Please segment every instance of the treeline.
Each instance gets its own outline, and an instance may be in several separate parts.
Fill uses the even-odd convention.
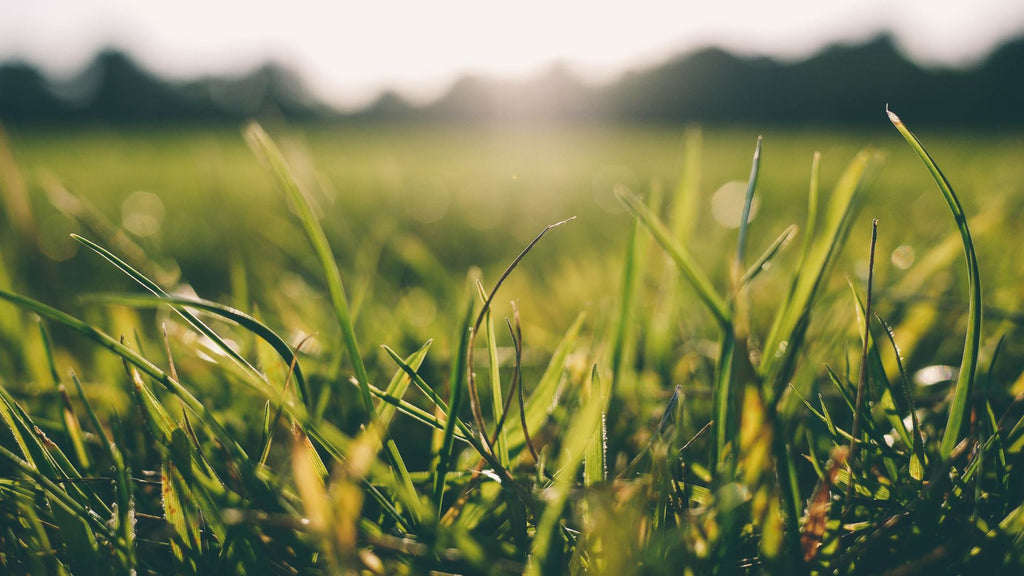
[[[803,61],[786,63],[763,57],[744,58],[713,48],[679,56],[657,66],[629,72],[610,84],[595,87],[582,82],[565,66],[554,66],[536,78],[515,82],[468,76],[459,80],[437,101],[416,107],[394,92],[382,94],[371,106],[354,113],[340,113],[313,98],[296,75],[280,65],[268,64],[248,74],[232,78],[206,78],[184,83],[170,83],[153,76],[121,52],[104,51],[74,80],[54,85],[29,64],[19,63],[0,64],[0,121],[19,125],[74,122],[134,123],[239,121],[268,114],[293,120],[481,122],[531,120],[551,121],[752,122],[853,124],[875,122],[885,102],[923,122],[999,126],[1024,126],[1024,37],[1002,45],[976,66],[966,69],[924,68],[904,56],[888,35],[862,44],[830,47]]]

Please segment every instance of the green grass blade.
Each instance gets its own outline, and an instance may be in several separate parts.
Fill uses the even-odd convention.
[[[877,390],[878,400],[876,405],[883,413],[889,423],[897,433],[905,446],[912,447],[913,443],[910,432],[904,423],[905,414],[898,408],[893,391],[893,386],[886,376],[879,348],[873,331],[869,330],[865,325],[867,310],[856,289],[851,282],[850,287],[855,304],[856,312],[855,316],[862,343],[866,348],[865,368],[870,379],[877,384]],[[868,341],[863,341],[866,334]],[[865,395],[870,391],[865,390]]]
[[[548,418],[555,402],[559,383],[567,360],[574,347],[586,316],[581,312],[562,338],[534,389],[527,400],[525,408],[525,419],[528,428],[527,432],[538,430]],[[521,422],[517,419],[510,418],[506,425],[509,435],[509,447],[510,455],[514,456],[526,447],[526,441]]]
[[[451,398],[440,451],[438,455],[433,486],[433,497],[436,504],[439,519],[443,508],[443,498],[445,489],[447,472],[452,468],[454,438],[458,416],[466,395],[466,376],[473,307],[471,298],[466,307],[463,320],[459,325],[460,331],[457,341],[459,342],[456,354],[452,358],[450,385],[451,391]]]
[[[156,283],[112,253],[96,243],[72,233],[71,237],[98,254],[157,297],[171,298],[171,296]],[[205,336],[209,338],[227,355],[245,370],[262,378],[262,374],[243,357],[226,343],[215,331],[200,320],[194,314],[179,306],[173,306],[174,310],[190,325]]]
[[[917,138],[910,131],[895,113],[887,110],[889,119],[926,166],[942,193],[949,207],[961,235],[968,273],[968,325],[961,365],[944,433],[940,446],[940,458],[947,459],[961,438],[961,431],[970,411],[971,391],[974,385],[980,347],[982,312],[982,302],[980,276],[977,259],[967,220],[958,198],[945,176]]]
[[[772,387],[768,392],[770,402],[777,402],[786,386],[809,323],[813,304],[823,285],[826,277],[849,234],[860,196],[880,159],[877,154],[865,149],[853,159],[839,179],[830,199],[821,236],[810,239],[811,245],[800,267],[794,275],[787,295],[777,313],[771,330],[764,344],[764,359],[759,367],[759,372]],[[816,188],[812,180],[811,197],[816,196]]]
[[[787,245],[796,234],[799,228],[795,225],[789,225],[773,242],[765,251],[747,270],[741,278],[741,286],[746,286],[756,278],[762,271],[767,270],[770,265],[772,260],[779,252],[783,247]]]
[[[674,238],[687,245],[698,230],[697,222],[700,216],[701,197],[700,189],[703,148],[703,134],[699,127],[691,126],[686,129],[683,136],[682,167],[674,190],[669,198],[670,211],[666,225]],[[676,337],[676,320],[689,298],[679,290],[679,274],[674,265],[663,266],[657,303],[653,309],[657,311],[649,321],[645,338],[647,359],[665,368],[672,363],[672,350]],[[666,262],[671,262],[671,257],[665,253]]]
[[[403,359],[398,371],[389,383],[388,387],[384,390],[385,394],[393,398],[402,399],[413,378],[402,368],[408,366],[413,373],[418,370],[426,356],[433,342],[429,339],[425,344],[407,358]],[[379,413],[381,425],[386,427],[390,425],[398,406],[391,404],[387,406],[382,406]]]
[[[57,322],[86,337],[137,367],[141,371],[158,382],[170,392],[182,400],[186,406],[206,423],[219,441],[240,461],[248,461],[248,457],[234,439],[211,413],[209,409],[188,390],[147,359],[110,336],[94,327],[70,315],[31,299],[5,291],[0,290],[0,298],[51,320]]]
[[[90,460],[84,444],[83,435],[80,423],[73,410],[70,397],[59,375],[53,354],[52,343],[49,336],[42,323],[39,323],[39,329],[52,379],[63,404],[62,417],[65,432],[70,442],[79,466],[84,469],[90,468]]]
[[[606,408],[605,398],[600,394],[592,394],[579,409],[565,433],[556,465],[557,472],[547,498],[547,503],[538,523],[536,534],[531,552],[531,560],[526,573],[532,575],[556,573],[561,562],[560,545],[561,533],[559,527],[563,520],[563,514],[571,489],[575,483],[576,473],[584,458],[595,432],[601,425],[602,415]]]
[[[714,440],[711,444],[710,462],[718,471],[728,455],[730,462],[735,463],[735,451],[737,447],[734,442],[738,419],[735,414],[738,409],[736,396],[738,391],[734,381],[734,361],[736,353],[736,339],[731,325],[724,326],[719,345],[719,355],[716,361],[712,394],[713,398]],[[725,482],[731,479],[719,478]]]
[[[801,254],[795,269],[798,271],[803,269],[805,261],[809,258],[815,236],[818,217],[818,212],[820,188],[820,162],[821,156],[820,152],[815,152],[812,158],[812,162],[808,194],[807,209],[807,216],[805,221],[803,242],[801,250]]]
[[[640,230],[639,219],[633,218],[631,225],[621,275],[618,306],[611,355],[611,394],[617,397],[623,397],[623,385],[631,371],[627,371],[627,367],[632,365],[631,359],[635,352],[635,344],[637,327],[633,312],[635,296],[638,288],[639,270],[642,264],[640,256]],[[621,409],[620,403],[615,403],[611,408],[610,420],[614,426],[618,419],[618,414]]]
[[[399,452],[393,436],[388,432],[388,428],[398,408],[396,405],[381,405],[379,416],[380,430],[384,436],[383,441],[386,449],[398,454]],[[385,391],[389,396],[400,399],[404,396],[412,379],[400,368],[393,377]],[[403,487],[410,498],[415,498],[415,489],[407,468],[403,460],[399,459],[395,469],[399,485]],[[427,341],[424,345],[405,360],[406,364],[414,369],[418,369],[422,363],[433,341]]]
[[[344,287],[334,255],[323,230],[307,198],[298,184],[280,151],[268,135],[258,124],[252,123],[245,129],[245,136],[251,148],[267,165],[273,172],[278,182],[299,214],[301,224],[323,271],[336,319],[342,332],[344,342],[355,372],[365,408],[372,420],[376,420],[376,410],[368,386],[370,382],[360,351],[354,328]]]
[[[299,394],[299,400],[306,406],[307,410],[312,410],[312,399],[307,386],[306,381],[296,354],[286,342],[275,332],[254,317],[231,307],[203,299],[169,296],[145,297],[147,296],[97,294],[83,298],[83,301],[120,304],[135,307],[158,307],[166,304],[172,307],[194,308],[217,315],[235,323],[256,335],[273,348],[288,368],[294,367],[292,371]]]
[[[585,486],[592,486],[607,480],[607,465],[606,461],[607,439],[606,417],[609,395],[599,375],[597,365],[594,365],[589,379],[586,383],[584,401],[588,402],[592,396],[598,396],[605,408],[601,416],[601,420],[597,429],[593,434],[584,456],[584,474],[583,478]]]
[[[731,315],[724,300],[713,287],[710,280],[687,249],[675,238],[658,218],[638,198],[627,192],[616,190],[616,195],[628,210],[645,226],[655,239],[666,251],[679,268],[685,279],[692,285],[701,301],[713,315],[720,325],[724,326],[730,323]]]
[[[499,365],[497,339],[492,315],[489,308],[485,320],[485,326],[489,363],[489,371],[492,401],[491,400],[493,422],[497,425],[501,418],[504,411],[503,396]],[[495,454],[503,467],[508,468],[510,464],[508,450],[508,432],[503,426],[497,436],[494,446]],[[482,293],[482,286],[479,286]]]
[[[895,339],[894,331],[890,325],[876,315],[877,319],[883,327],[895,357],[902,395],[911,419],[911,428],[909,432],[912,437],[912,453],[909,468],[909,472],[914,479],[919,481],[923,480],[927,463],[920,421],[918,416],[913,398],[911,384],[903,365],[902,355]]]
[[[73,516],[84,519],[90,526],[94,533],[102,534],[109,541],[119,548],[123,548],[124,542],[117,538],[111,527],[97,514],[92,514],[78,499],[71,496],[52,480],[44,475],[36,468],[0,444],[0,457],[11,463],[17,470],[32,479],[46,496],[52,505],[60,507]]]
[[[300,221],[324,274],[332,306],[353,368],[365,409],[372,424],[377,424],[378,414],[369,387],[371,382],[362,357],[356,335],[353,321],[341,276],[332,249],[308,199],[299,186],[282,154],[267,133],[257,123],[251,123],[245,130],[245,137],[253,151],[260,157],[273,172],[292,204],[298,212]],[[384,443],[384,453],[391,466],[397,471],[406,467],[393,444]]]
[[[752,203],[757,184],[760,167],[761,152],[763,139],[759,136],[757,140],[752,162],[752,166],[744,201],[740,223],[736,257],[737,264],[742,268],[745,260],[750,213]]]
[[[372,394],[386,404],[396,407],[398,411],[436,430],[443,431],[445,427],[446,420],[439,419],[429,412],[419,407],[404,400],[393,396],[372,385],[370,389]],[[468,429],[461,419],[457,424],[456,439],[463,441],[468,441]]]

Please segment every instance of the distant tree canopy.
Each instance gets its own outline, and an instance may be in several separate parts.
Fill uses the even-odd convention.
[[[563,66],[555,66],[536,78],[516,83],[472,76],[459,79],[439,100],[423,106],[412,105],[395,92],[386,92],[362,111],[341,114],[313,98],[296,75],[281,65],[267,64],[246,75],[229,78],[206,78],[184,83],[170,83],[149,73],[120,51],[104,51],[72,81],[54,84],[26,62],[0,63],[0,121],[15,124],[86,122],[121,123],[233,122],[269,114],[289,119],[482,122],[512,120],[576,121],[609,119],[617,121],[680,122],[688,121],[858,124],[877,121],[880,108],[887,103],[923,122],[1019,127],[1024,120],[1024,37],[1001,46],[980,63],[969,69],[933,69],[920,67],[903,55],[889,36],[881,36],[861,45],[833,46],[805,60],[788,64],[764,57],[743,58],[713,47],[677,57],[660,65],[628,73],[604,86],[587,86]]]

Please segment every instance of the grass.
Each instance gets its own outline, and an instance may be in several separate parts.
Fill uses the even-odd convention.
[[[966,136],[940,141],[934,158],[895,115],[888,156],[824,132],[760,140],[739,131],[673,133],[651,129],[602,128],[502,133],[415,128],[391,141],[385,128],[340,139],[321,128],[275,138],[254,124],[240,137],[93,133],[89,142],[16,132],[0,151],[4,202],[0,281],[0,568],[17,574],[302,574],[335,573],[598,574],[1019,572],[1024,565],[1024,493],[1019,488],[1024,429],[1018,253],[1008,239],[1024,192],[1005,155],[1021,145],[1010,136],[992,135],[984,149],[963,148]],[[711,220],[712,183],[745,178],[733,229]],[[952,158],[948,173],[999,193],[962,197],[932,159]],[[130,195],[88,187],[179,189],[182,194]],[[808,149],[821,137],[824,155]]]

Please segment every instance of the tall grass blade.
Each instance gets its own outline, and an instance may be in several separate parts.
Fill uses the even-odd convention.
[[[619,200],[642,223],[669,255],[679,268],[684,277],[692,285],[701,301],[721,326],[729,325],[731,317],[724,298],[719,295],[706,275],[686,248],[675,238],[658,218],[640,200],[630,193],[617,189],[615,193]]]
[[[368,387],[370,380],[361,355],[341,277],[334,255],[323,230],[306,196],[298,184],[280,151],[265,131],[258,124],[250,123],[245,130],[245,136],[251,148],[267,165],[299,214],[301,224],[323,271],[336,319],[342,332],[344,342],[354,369],[365,408],[372,420],[376,420],[377,412]]]
[[[980,346],[982,311],[981,283],[977,259],[966,216],[957,196],[945,176],[917,138],[906,126],[896,114],[886,109],[889,119],[926,166],[943,195],[953,216],[961,236],[966,261],[968,276],[968,325],[960,370],[950,407],[946,426],[940,446],[940,458],[947,459],[961,438],[963,425],[969,414],[972,389],[974,385]]]
[[[622,397],[627,372],[626,367],[632,364],[632,355],[634,354],[636,326],[633,311],[640,273],[641,262],[640,251],[640,228],[639,219],[633,218],[631,224],[621,275],[618,308],[613,339],[611,345],[611,394],[617,397]],[[610,420],[614,428],[622,403],[616,403],[611,406]]]
[[[742,268],[745,261],[750,214],[751,207],[759,175],[762,145],[763,139],[759,136],[757,140],[752,162],[752,166],[745,195],[739,229],[739,235],[737,244],[736,263]]]
[[[499,365],[497,338],[492,315],[488,309],[485,320],[486,342],[488,351],[489,371],[489,376],[491,387],[491,395],[492,417],[496,427],[501,420],[505,410]],[[503,467],[508,468],[510,464],[508,449],[508,432],[502,427],[497,433],[494,443],[494,452]],[[482,285],[478,284],[483,297]]]
[[[433,485],[433,497],[437,507],[438,519],[441,515],[447,473],[452,467],[454,457],[453,448],[456,424],[460,410],[465,398],[466,376],[468,365],[468,351],[471,328],[470,324],[473,310],[472,299],[469,299],[463,319],[459,325],[460,329],[457,351],[452,360],[450,383],[451,394],[441,448],[438,456]]]
[[[758,371],[770,386],[768,402],[777,403],[787,385],[810,320],[812,305],[820,290],[831,267],[847,239],[862,191],[880,160],[877,154],[868,149],[860,152],[851,162],[840,177],[831,196],[820,236],[808,240],[811,244],[792,280],[787,294],[777,313],[770,332],[764,343],[764,357]],[[811,198],[816,198],[817,162],[812,168]]]
[[[584,456],[584,473],[583,478],[584,486],[593,486],[605,481],[608,473],[606,460],[607,446],[607,425],[606,421],[607,409],[606,407],[601,416],[601,420],[598,428],[593,434]],[[584,402],[589,401],[594,395],[599,396],[603,406],[607,407],[610,395],[599,375],[598,368],[594,364],[590,376],[585,385]]]
[[[80,468],[86,469],[90,468],[90,459],[86,450],[83,438],[83,434],[80,423],[74,412],[70,397],[59,375],[53,353],[52,343],[43,323],[39,322],[39,330],[52,380],[62,401],[62,422]]]
[[[282,154],[266,132],[257,123],[250,123],[245,130],[245,136],[251,148],[273,172],[292,204],[298,212],[300,221],[324,274],[333,309],[353,368],[365,409],[371,422],[376,425],[379,416],[369,388],[371,382],[361,354],[340,271],[323,229],[308,199],[299,186]],[[393,444],[385,443],[384,453],[391,466],[397,471],[406,467],[402,458]]]
[[[703,153],[703,135],[700,127],[692,126],[686,129],[683,136],[682,168],[674,189],[669,198],[670,211],[666,225],[673,237],[687,246],[698,229],[697,223],[700,216],[700,201],[701,165]],[[664,367],[672,362],[672,348],[675,337],[675,320],[687,299],[679,290],[679,275],[673,264],[664,267],[658,296],[657,313],[650,320],[646,336],[648,359]],[[665,253],[666,262],[671,262],[672,258]]]
[[[860,448],[860,439],[864,408],[866,390],[868,384],[869,362],[869,350],[872,342],[870,324],[873,299],[873,287],[875,256],[877,240],[878,219],[873,219],[872,226],[868,272],[866,303],[862,314],[862,349],[857,390],[854,411],[854,418],[851,431],[852,438],[849,450],[849,457],[851,461],[856,462],[858,452]],[[851,469],[850,479],[847,486],[845,510],[844,515],[850,511],[850,505],[854,489],[855,476]]]
[[[601,394],[593,394],[579,409],[565,433],[557,461],[557,471],[547,499],[547,504],[539,520],[531,552],[531,558],[525,574],[533,576],[558,572],[561,561],[561,533],[559,526],[563,520],[563,512],[576,477],[576,473],[583,460],[588,447],[593,439],[594,431],[600,428],[603,410],[607,407]]]

